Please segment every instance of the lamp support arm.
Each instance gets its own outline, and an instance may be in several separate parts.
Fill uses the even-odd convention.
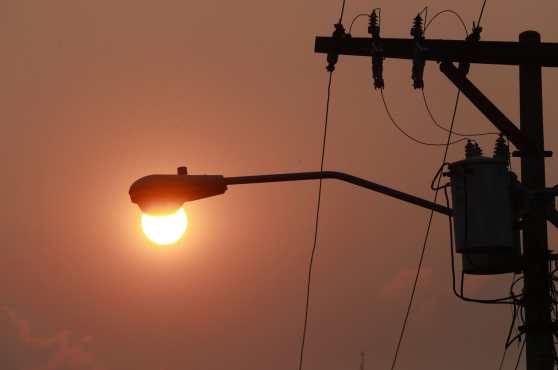
[[[335,179],[350,183],[354,185],[378,192],[391,197],[434,211],[446,215],[451,216],[453,211],[449,208],[432,202],[400,191],[345,173],[333,171],[323,171],[321,172],[311,172],[289,173],[264,175],[233,177],[224,177],[225,185],[253,184],[259,183],[284,182],[310,180],[325,179]]]

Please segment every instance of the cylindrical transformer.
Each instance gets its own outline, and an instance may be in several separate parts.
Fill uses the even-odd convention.
[[[514,256],[520,254],[519,240],[514,225],[514,213],[511,190],[512,178],[505,159],[484,157],[479,155],[470,157],[449,165],[451,184],[456,252],[471,255],[470,266],[476,259],[479,265],[491,265],[492,255],[499,254],[501,258],[507,255]]]

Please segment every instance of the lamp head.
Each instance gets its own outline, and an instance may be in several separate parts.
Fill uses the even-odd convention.
[[[156,174],[143,177],[135,181],[130,187],[129,194],[132,202],[137,204],[144,213],[155,215],[170,214],[175,212],[186,202],[222,194],[226,191],[227,187],[223,176],[215,175],[188,175],[181,167],[178,174]]]

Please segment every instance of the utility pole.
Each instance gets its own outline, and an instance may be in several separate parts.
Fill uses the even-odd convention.
[[[515,177],[507,168],[507,146],[504,141],[506,161],[474,155],[449,166],[451,177],[452,167],[462,169],[463,188],[467,188],[466,176],[482,180],[480,185],[470,191],[473,199],[475,189],[491,190],[483,193],[493,198],[496,190],[504,199],[487,205],[487,198],[477,197],[475,219],[483,224],[483,234],[493,234],[498,225],[482,218],[488,211],[503,210],[494,219],[501,215],[504,235],[510,242],[491,241],[475,246],[491,248],[502,246],[515,253],[512,269],[484,272],[492,274],[522,270],[524,277],[524,290],[519,300],[514,295],[512,303],[525,307],[525,324],[518,327],[525,336],[527,352],[527,370],[553,370],[556,358],[553,336],[558,334],[558,325],[553,320],[553,277],[549,268],[551,260],[558,261],[558,255],[549,253],[547,235],[547,220],[558,228],[558,213],[552,204],[558,193],[558,187],[545,188],[545,158],[552,155],[544,146],[541,67],[558,67],[558,43],[542,43],[538,32],[528,31],[521,33],[518,42],[480,41],[481,28],[475,27],[465,40],[425,40],[421,16],[415,17],[411,31],[412,39],[381,38],[378,18],[373,10],[370,16],[369,37],[353,37],[345,32],[344,26],[338,22],[331,37],[316,37],[315,52],[327,54],[328,71],[333,72],[340,55],[362,56],[371,58],[374,87],[382,89],[384,85],[382,73],[384,58],[412,59],[411,77],[415,88],[422,88],[425,61],[437,61],[440,65],[440,70],[503,135],[518,149],[513,155],[521,158],[521,184],[517,184]],[[466,229],[468,219],[467,212],[470,204],[466,200],[454,202],[454,209],[348,174],[332,171],[308,172],[232,177],[217,175],[190,175],[181,167],[175,175],[149,175],[137,180],[130,188],[130,198],[146,213],[175,212],[183,203],[222,194],[232,185],[327,179],[338,179],[452,217],[457,221],[465,221],[465,242],[472,227]],[[472,63],[519,66],[520,124],[515,124],[467,78]],[[503,167],[503,177],[482,177],[482,170],[475,175],[475,168],[481,168],[487,163],[496,169],[491,173],[498,175],[496,163]],[[471,299],[453,292],[465,301],[509,303],[509,297],[492,300]],[[523,252],[519,266],[519,232],[518,228],[523,230]],[[490,254],[491,261],[502,262],[504,254]],[[458,194],[452,184],[452,195]],[[464,189],[464,199],[470,198]],[[486,249],[476,252],[482,256]],[[494,185],[500,180],[501,188]],[[365,367],[363,355],[361,368]]]
[[[526,345],[527,369],[553,369],[554,364],[553,345],[553,331],[550,311],[551,307],[551,298],[550,294],[551,284],[548,268],[548,260],[549,256],[547,236],[547,228],[544,204],[534,203],[533,208],[525,221],[523,232],[526,325],[524,329],[526,333]],[[519,67],[520,107],[520,126],[521,132],[533,146],[530,150],[521,153],[521,177],[523,185],[527,190],[532,192],[545,190],[545,169],[542,94],[541,66],[535,63],[522,63]],[[540,35],[532,30],[520,34],[519,39],[520,43],[535,47],[540,44]]]
[[[387,58],[409,59],[413,61],[413,79],[417,69],[423,67],[425,61],[435,61],[440,63],[440,70],[485,116],[519,150],[513,153],[521,158],[521,175],[522,185],[529,198],[527,211],[521,222],[523,230],[523,252],[522,269],[524,273],[524,295],[522,302],[525,308],[525,324],[518,329],[525,333],[527,370],[553,370],[555,359],[553,336],[556,323],[552,322],[551,312],[552,302],[551,290],[552,280],[549,269],[550,255],[547,238],[547,218],[548,200],[537,196],[546,190],[545,177],[545,158],[553,154],[544,150],[541,67],[558,67],[558,43],[541,43],[539,33],[532,31],[520,33],[519,42],[490,42],[471,39],[463,40],[431,40],[421,39],[379,38],[379,28],[371,38],[354,37],[344,32],[342,25],[338,24],[332,37],[316,37],[315,52],[328,54],[329,71],[340,55],[367,56],[377,63]],[[520,128],[503,114],[466,76],[469,63],[519,66],[520,110]],[[457,68],[454,63],[466,64],[465,68]]]

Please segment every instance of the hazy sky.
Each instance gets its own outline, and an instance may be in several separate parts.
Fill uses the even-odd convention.
[[[232,176],[319,169],[327,75],[324,56],[313,54],[314,36],[330,34],[340,11],[340,1],[242,1],[7,0],[0,7],[1,83],[0,97],[2,168],[2,256],[0,260],[0,360],[5,370],[149,370],[296,369],[303,321],[306,272],[311,249],[317,182],[234,187],[222,196],[187,205],[191,225],[185,238],[173,248],[155,248],[144,238],[139,226],[140,211],[128,199],[129,184],[145,174],[174,172],[177,166],[187,165],[192,173],[222,174]],[[305,363],[306,370],[358,369],[360,351],[366,351],[368,369],[386,369],[391,361],[419,254],[428,212],[424,210],[341,183],[325,182]],[[451,294],[447,219],[436,216],[414,307],[397,369],[496,369],[511,317],[509,307],[478,305],[460,302]],[[440,163],[442,150],[413,144],[392,127],[372,86],[369,59],[342,57],[334,75],[326,169],[346,171],[430,199],[430,181]],[[523,29],[540,30],[544,41],[558,41],[558,2],[488,0],[483,22],[485,40],[515,40]],[[388,60],[385,64],[386,97],[399,124],[423,140],[444,141],[445,135],[429,121],[419,93],[411,88],[409,61]],[[482,1],[347,1],[345,24],[355,15],[381,6],[384,36],[408,37],[413,16],[427,4],[431,14],[449,7],[461,13],[469,26],[477,18]],[[470,77],[517,123],[518,117],[517,70],[511,67],[473,66]],[[425,90],[437,118],[447,124],[455,91],[433,63],[426,65]],[[557,151],[558,71],[544,70],[546,149]],[[468,294],[480,296],[505,295],[511,276],[467,280]],[[492,129],[485,119],[463,98],[455,126],[460,131]],[[429,29],[430,38],[463,38],[463,31],[456,19],[446,14]],[[558,182],[555,159],[548,160],[549,185]],[[353,35],[367,35],[365,18],[354,24]],[[450,149],[451,161],[463,157],[463,145]],[[493,138],[479,140],[486,153],[492,153]],[[512,367],[518,350],[514,345],[505,366]]]

